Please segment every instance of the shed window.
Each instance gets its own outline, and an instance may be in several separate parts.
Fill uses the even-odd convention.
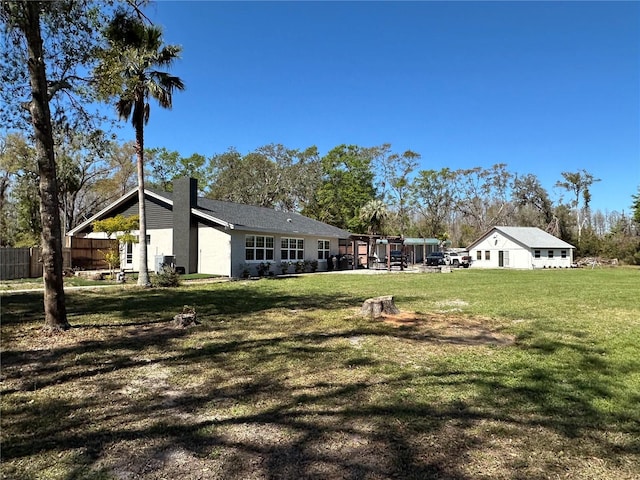
[[[554,250],[548,250],[548,258],[554,258]]]
[[[304,240],[297,238],[281,238],[281,260],[304,260]]]
[[[561,258],[567,258],[567,251],[565,250],[561,250]]]
[[[534,250],[534,258],[540,258],[541,256],[541,251],[539,250]]]
[[[486,250],[488,251],[485,251],[485,260],[490,260],[490,251]]]
[[[274,238],[267,236],[247,235],[245,238],[245,259],[248,261],[255,261],[274,260]]]
[[[477,251],[476,252],[476,259],[478,260],[482,260],[482,252],[483,251],[479,250]]]

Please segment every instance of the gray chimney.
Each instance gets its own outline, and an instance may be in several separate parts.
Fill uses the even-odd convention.
[[[197,207],[197,180],[192,178],[184,177],[173,180],[173,254],[175,255],[176,267],[183,267],[186,273],[196,273],[198,265],[198,226],[196,221],[192,218],[191,209]]]

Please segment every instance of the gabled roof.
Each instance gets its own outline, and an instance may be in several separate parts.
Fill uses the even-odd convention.
[[[568,249],[575,248],[570,244],[536,227],[523,227],[501,226],[495,226],[468,247],[471,248],[481,241],[488,237],[491,233],[497,231],[508,237],[527,248],[564,248]]]
[[[137,196],[138,191],[137,188],[130,191],[95,214],[66,233],[67,236],[72,236],[90,226],[96,220],[108,217],[108,214],[112,212],[128,201]],[[155,192],[145,189],[145,195],[154,198],[163,202],[163,203],[167,203],[167,199]],[[167,206],[172,205],[170,201]]]
[[[214,200],[198,197],[197,206],[191,209],[191,214],[201,219],[208,220],[225,228],[238,230],[266,232],[290,235],[303,235],[322,236],[330,238],[349,238],[350,232],[293,212],[286,212],[263,207]],[[69,236],[84,229],[97,219],[102,218],[136,195],[137,190],[133,190],[89,219],[68,232]],[[154,191],[145,188],[145,194],[160,201],[169,207],[173,207],[173,197],[171,193]]]

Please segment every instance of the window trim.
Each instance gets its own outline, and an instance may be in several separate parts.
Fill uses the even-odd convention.
[[[304,238],[296,237],[281,237],[280,242],[280,255],[281,261],[304,261],[305,245]],[[295,252],[295,258],[291,258],[291,252]],[[283,242],[287,241],[287,247],[283,247]],[[296,243],[293,248],[291,245],[292,241]],[[286,257],[282,254],[286,251],[287,252]],[[300,246],[300,241],[302,243]]]
[[[331,254],[331,244],[330,240],[324,239],[317,239],[318,248],[317,249],[317,257],[318,261],[326,261],[330,258]],[[327,248],[321,248],[321,241],[323,244],[322,246]],[[324,253],[324,256],[320,254]]]
[[[271,262],[275,260],[274,236],[263,235],[247,234],[245,237],[245,262],[250,263]],[[263,259],[258,259],[258,251],[262,252]],[[247,258],[249,251],[253,252],[252,259]],[[258,240],[260,237],[262,240],[262,246],[258,246]],[[252,239],[253,246],[248,245],[250,239]],[[269,239],[270,241],[271,245],[269,248]],[[269,252],[271,257],[269,259]]]

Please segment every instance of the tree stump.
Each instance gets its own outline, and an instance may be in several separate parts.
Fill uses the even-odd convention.
[[[195,309],[188,306],[185,306],[182,313],[178,314],[173,317],[173,323],[175,327],[179,327],[184,328],[192,326],[198,325],[197,316]]]
[[[364,316],[368,316],[372,318],[378,318],[385,314],[396,314],[400,313],[394,302],[394,297],[390,295],[386,296],[382,296],[368,299],[363,303],[360,313]]]

